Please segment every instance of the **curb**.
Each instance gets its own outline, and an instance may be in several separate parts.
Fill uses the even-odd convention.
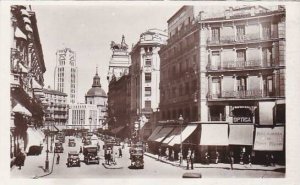
[[[253,167],[251,168],[245,167],[247,168],[233,168],[233,170],[253,170],[258,171],[256,170],[263,171],[274,171],[283,170],[283,173],[285,173],[285,167],[279,167],[272,169],[265,169],[257,168]],[[208,165],[204,166],[194,166],[194,169],[207,168],[214,168],[225,169],[230,170],[230,166],[226,167],[219,166],[221,167],[215,166],[211,166]],[[169,164],[173,166],[178,167],[185,168],[185,166],[180,166],[169,161],[162,160],[158,160],[159,161],[163,163]],[[144,155],[157,160],[157,158],[157,157],[154,156],[146,153],[144,153]],[[228,165],[230,165],[229,163]]]
[[[124,167],[122,166],[117,165],[109,166],[111,165],[107,165],[104,163],[101,164],[105,167],[103,168],[110,169],[121,169]]]

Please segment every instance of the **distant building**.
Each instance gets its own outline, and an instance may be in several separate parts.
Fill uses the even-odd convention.
[[[68,129],[83,130],[93,131],[99,128],[98,119],[98,110],[97,105],[89,104],[72,104],[70,105],[69,114],[69,119],[67,127]]]
[[[135,44],[130,53],[131,59],[131,86],[131,124],[139,120],[140,126],[139,124],[139,129],[142,130],[145,123],[150,118],[151,114],[159,108],[160,96],[159,90],[160,76],[160,57],[158,53],[162,45],[166,44],[167,37],[167,33],[158,29],[150,29],[140,35],[139,41]],[[148,134],[144,131],[140,133],[145,133],[145,137],[150,135],[150,130],[148,130]],[[143,116],[144,121],[141,120]]]
[[[126,138],[130,138],[131,135],[130,118],[131,90],[131,82],[130,75],[123,75],[122,77],[117,80],[114,77],[112,80],[109,84],[108,103],[108,118],[109,128],[113,134],[114,134],[119,137]]]
[[[64,48],[66,49],[59,50],[57,51],[56,56],[56,65],[54,73],[54,89],[67,94],[68,96],[68,103],[71,104],[77,103],[78,80],[78,69],[76,66],[76,53],[70,49],[68,48]]]
[[[108,98],[106,93],[101,87],[100,77],[98,76],[98,72],[96,68],[96,73],[93,79],[93,81],[92,88],[88,90],[88,91],[85,96],[85,103],[88,104],[93,104],[97,106],[98,110],[98,119],[97,117],[98,123],[97,121],[98,126],[97,127],[101,129],[107,117],[107,100]]]
[[[57,130],[55,129],[62,131],[60,130],[66,129],[66,127],[68,119],[68,109],[67,98],[67,94],[62,92],[50,89],[50,85],[47,89],[43,89],[43,91],[45,95],[45,100],[47,103],[47,107],[46,111],[49,116],[47,117],[49,121],[46,121],[46,127],[49,123],[50,128],[55,127],[51,129]]]
[[[113,77],[114,78],[118,79],[124,75],[128,74],[129,72],[130,60],[128,51],[128,45],[126,44],[124,35],[122,36],[122,40],[120,44],[115,43],[113,40],[111,43],[111,49],[113,53],[109,62],[109,69],[107,77],[108,83],[109,81],[109,84]]]

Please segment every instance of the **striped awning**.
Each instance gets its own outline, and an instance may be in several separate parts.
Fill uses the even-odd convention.
[[[158,142],[162,142],[163,140],[164,139],[173,131],[174,127],[169,126],[171,127],[166,127],[162,128],[158,134],[154,137],[154,141]]]
[[[162,126],[157,126],[150,136],[149,135],[148,141],[155,141],[153,139],[158,132],[162,129]]]
[[[182,133],[178,132],[174,137],[168,144],[170,146],[174,146],[176,144],[180,144],[182,140],[183,143],[196,129],[197,127],[197,125],[188,125],[182,128],[182,131],[183,129]]]
[[[181,130],[181,128],[179,127],[175,127],[175,129],[164,139],[162,143],[167,144],[177,135],[180,134]]]

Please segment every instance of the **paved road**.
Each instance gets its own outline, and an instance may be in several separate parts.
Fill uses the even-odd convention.
[[[76,141],[76,147],[68,147],[67,145],[68,137],[66,137],[66,141],[64,145],[65,150],[63,154],[60,154],[60,164],[54,164],[52,174],[42,178],[146,178],[181,178],[183,173],[187,172],[184,168],[180,168],[172,165],[163,163],[152,158],[145,156],[144,160],[145,164],[144,169],[129,169],[130,164],[128,148],[123,149],[123,158],[116,158],[117,163],[123,167],[120,169],[107,169],[101,164],[104,163],[102,146],[104,142],[100,141],[101,149],[99,154],[101,158],[99,165],[95,164],[86,165],[84,162],[81,162],[81,167],[72,167],[68,168],[66,165],[68,151],[74,150],[79,151],[80,146],[82,146],[81,139],[77,138]],[[206,169],[200,168],[202,169],[189,170],[188,172],[200,172],[203,178],[222,177],[222,178],[243,177],[269,178],[284,177],[284,174],[279,172],[267,171],[239,170],[231,170],[211,168]],[[44,164],[46,154],[44,153],[38,156],[27,156],[25,163],[25,167],[20,170],[14,167],[11,171],[11,177],[16,178],[31,178],[39,174],[43,174],[42,168]],[[50,168],[52,164],[53,152],[50,155]],[[84,159],[82,155],[80,159]]]

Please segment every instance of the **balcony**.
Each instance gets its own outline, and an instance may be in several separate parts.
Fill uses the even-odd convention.
[[[261,36],[257,33],[243,35],[239,35],[233,36],[235,35],[229,36],[222,36],[218,38],[208,38],[207,43],[209,45],[217,45],[236,44],[240,44],[254,42],[258,42],[266,40],[274,39],[278,38],[278,33],[274,31],[268,34],[264,34]]]
[[[262,65],[261,60],[248,60],[246,61],[222,61],[224,62],[220,65],[213,65],[209,64],[207,67],[207,70],[211,71],[220,70],[245,70],[254,69],[265,68],[272,67],[271,62],[263,62],[263,64]]]
[[[276,96],[268,94],[259,89],[256,90],[252,90],[234,91],[223,91],[220,93],[215,93],[217,94],[210,93],[208,94],[208,98],[209,100],[226,99],[250,99],[267,98],[273,98]]]

